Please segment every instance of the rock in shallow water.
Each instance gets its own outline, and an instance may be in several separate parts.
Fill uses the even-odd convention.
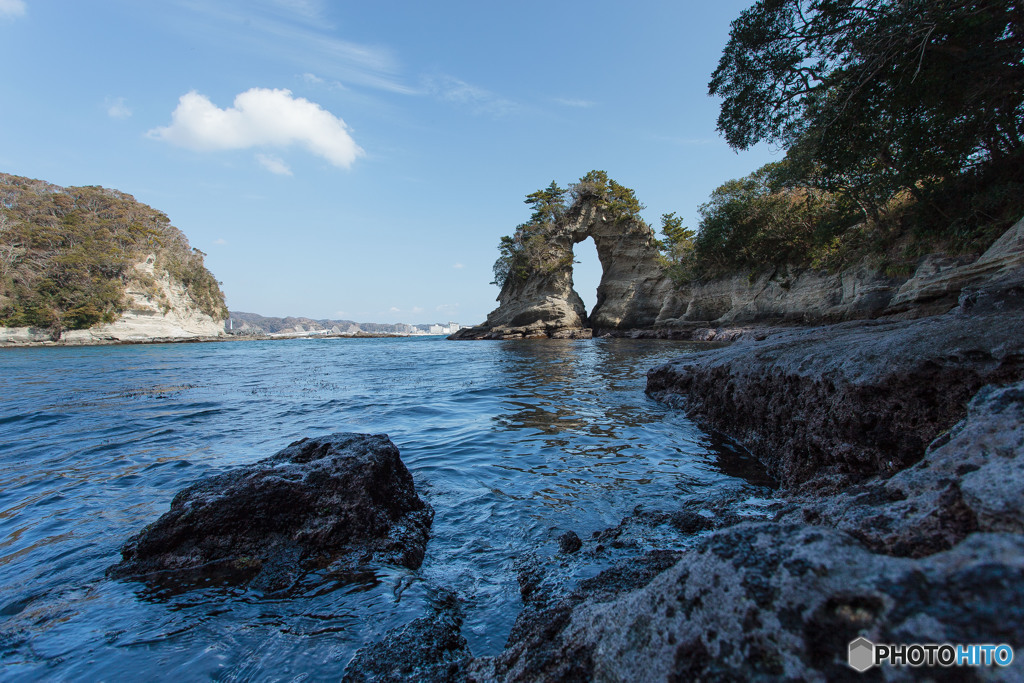
[[[455,594],[446,593],[428,614],[413,621],[404,627],[389,632],[380,641],[360,649],[346,668],[342,683],[396,683],[404,681],[418,681],[422,683],[440,683],[466,680],[465,669],[471,657],[466,640],[460,633],[463,618],[461,606]]]
[[[110,577],[151,580],[198,581],[214,578],[253,582],[254,586],[267,589],[285,588],[308,570],[330,566],[334,570],[351,570],[369,563],[397,564],[415,569],[421,564],[434,511],[416,495],[412,477],[400,458],[398,450],[386,435],[337,434],[295,442],[268,459],[199,481],[176,494],[169,511],[133,537],[122,548],[122,561],[108,570]]]

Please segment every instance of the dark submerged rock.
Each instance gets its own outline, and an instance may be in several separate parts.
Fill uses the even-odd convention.
[[[396,564],[415,569],[422,563],[434,510],[416,495],[411,474],[402,462],[398,450],[387,436],[341,433],[295,442],[268,459],[193,483],[174,497],[169,512],[131,538],[122,548],[122,561],[108,570],[109,576],[159,581],[167,579],[186,583],[214,579],[252,582],[255,587],[270,589],[286,588],[308,570],[331,566],[331,570],[348,571],[372,563]]]
[[[577,552],[582,546],[582,542],[578,535],[572,531],[567,531],[557,538],[560,552],[567,554],[571,554]]]
[[[424,683],[444,683],[466,680],[465,668],[471,657],[466,640],[460,633],[463,617],[459,602],[454,593],[446,593],[428,614],[413,621],[404,627],[390,631],[379,641],[359,649],[346,668],[343,683],[403,683],[407,681],[420,681]]]

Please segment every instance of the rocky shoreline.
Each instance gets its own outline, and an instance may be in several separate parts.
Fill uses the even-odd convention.
[[[711,430],[738,440],[763,462],[783,488],[737,493],[672,510],[642,510],[588,539],[561,538],[559,549],[523,558],[519,577],[524,607],[502,653],[475,659],[458,638],[458,601],[439,605],[435,614],[361,651],[350,665],[347,680],[524,681],[611,680],[837,680],[850,679],[1021,680],[1020,661],[1007,668],[887,667],[859,675],[847,663],[848,643],[861,636],[877,643],[1024,643],[1024,291],[1019,280],[1003,278],[979,287],[963,287],[956,308],[942,315],[907,320],[857,321],[821,327],[741,330],[738,343],[686,357],[649,372],[648,394],[684,410]],[[598,559],[611,548],[620,548],[621,562],[592,578],[578,581],[570,570],[577,558]]]
[[[22,341],[16,339],[0,337],[0,349],[11,348],[60,347],[130,345],[226,342],[257,341],[277,341],[303,339],[357,339],[380,338],[401,338],[408,335],[360,332],[356,334],[337,334],[309,336],[255,335],[181,336],[126,339],[99,339],[91,338],[79,339],[73,336],[54,341],[50,339],[33,339]]]
[[[523,607],[503,651],[492,657],[474,657],[463,636],[460,597],[441,588],[427,613],[356,652],[343,674],[347,681],[786,680],[1021,680],[1020,660],[1005,668],[886,667],[859,674],[846,663],[849,643],[860,636],[876,643],[1004,643],[1019,649],[1024,641],[1024,281],[1005,277],[960,289],[958,304],[943,315],[845,322],[821,327],[730,327],[714,333],[737,342],[681,358],[648,372],[647,392],[751,451],[781,485],[745,485],[667,510],[637,509],[617,526],[581,539],[571,531],[520,558],[517,566]],[[414,546],[422,559],[430,509],[402,485],[397,496],[411,502],[379,525],[381,532],[323,552],[320,542],[281,554],[281,534],[228,554],[254,559],[241,567],[271,588],[294,579],[309,566],[350,566],[345,558],[397,563],[399,555],[375,554],[375,547]],[[137,559],[136,549],[172,522],[161,519],[125,546],[125,561],[110,575],[148,580],[172,570],[216,567],[222,559],[190,545],[171,552],[170,566]],[[409,475],[384,437],[338,436],[285,450],[341,455],[362,439],[378,439],[389,463],[367,488],[384,488]],[[180,518],[192,499],[223,488],[212,480],[179,494],[169,514]],[[278,476],[273,460],[256,465],[256,477]],[[281,453],[276,460],[314,461],[312,456]],[[220,535],[203,531],[199,536],[218,549]],[[578,571],[585,566],[605,568],[595,575]],[[417,518],[414,525],[396,521],[408,513]]]
[[[883,318],[912,318],[942,314],[957,304],[962,290],[999,281],[1024,280],[1024,219],[1009,228],[979,256],[952,256],[936,253],[921,257],[913,273],[899,276],[888,273],[877,263],[862,261],[833,274],[809,268],[769,267],[704,281],[675,284],[659,262],[653,231],[641,223],[617,220],[599,207],[583,200],[571,207],[563,221],[553,224],[545,237],[559,256],[554,267],[533,271],[524,279],[509,278],[498,295],[499,305],[480,326],[464,328],[449,338],[454,340],[575,339],[608,336],[705,340],[709,338],[734,339],[751,330],[775,326],[825,325],[844,321]],[[596,243],[603,270],[595,307],[588,315],[572,281],[572,245],[592,236]]]

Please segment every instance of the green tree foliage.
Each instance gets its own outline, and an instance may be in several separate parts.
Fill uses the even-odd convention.
[[[786,264],[840,267],[868,253],[891,255],[898,244],[904,260],[925,250],[976,251],[1024,213],[1024,5],[1018,0],[759,0],[733,22],[730,39],[709,84],[710,94],[724,97],[717,126],[734,149],[745,149],[761,141],[785,147],[786,160],[720,186],[701,210],[700,230],[683,270],[697,276],[744,268]]]
[[[570,187],[570,192],[575,204],[587,199],[598,202],[620,219],[642,220],[639,213],[646,207],[640,203],[636,197],[634,190],[624,186],[609,178],[606,172],[601,170],[592,170]]]
[[[813,188],[786,186],[786,162],[769,164],[741,179],[728,181],[713,191],[709,201],[700,207],[700,231],[693,241],[689,270],[696,278],[773,265],[815,266],[826,267],[831,265],[837,242],[855,220],[854,207],[840,195]]]
[[[554,180],[547,188],[528,194],[525,201],[533,210],[530,220],[518,226],[512,235],[502,237],[499,243],[499,255],[493,266],[494,284],[503,287],[511,280],[524,281],[531,272],[550,271],[565,265],[563,251],[552,247],[551,237],[570,213],[585,202],[594,202],[620,220],[642,221],[639,214],[644,207],[636,198],[634,191],[609,178],[606,172],[595,170],[589,172],[567,190],[559,187]],[[572,205],[566,205],[567,197],[572,199]]]
[[[563,216],[566,209],[565,198],[568,191],[560,187],[553,180],[547,188],[532,193],[526,196],[524,202],[532,207],[534,211],[530,219],[530,223],[539,224],[555,222]]]
[[[712,94],[724,97],[718,124],[730,145],[741,150],[763,140],[786,147],[792,171],[817,188],[848,194],[870,218],[878,219],[883,205],[903,189],[922,200],[936,184],[979,171],[979,167],[1020,158],[1024,124],[1024,4],[1015,0],[760,0],[733,22],[731,37],[708,87]]]
[[[662,263],[671,277],[678,282],[689,278],[686,266],[692,262],[696,232],[684,226],[681,218],[672,212],[661,215],[661,233],[664,237],[657,242]]]
[[[171,225],[165,214],[137,202],[129,195],[95,186],[63,188],[40,181],[0,173],[0,325],[47,327],[58,337],[64,329],[80,329],[116,320],[128,304],[124,287],[132,283],[156,295],[159,291],[154,278],[134,267],[150,254],[156,254],[156,272],[166,272],[181,282],[201,310],[218,319],[228,316],[220,286],[203,264],[203,253],[190,248],[186,237]]]

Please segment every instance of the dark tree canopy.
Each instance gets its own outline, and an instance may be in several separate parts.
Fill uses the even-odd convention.
[[[717,126],[732,147],[743,150],[762,140],[787,148],[792,169],[824,189],[842,191],[875,207],[902,189],[918,194],[923,186],[1020,156],[1024,134],[1024,1],[1012,0],[760,0],[733,22],[730,40],[709,85],[710,93],[724,98]]]

